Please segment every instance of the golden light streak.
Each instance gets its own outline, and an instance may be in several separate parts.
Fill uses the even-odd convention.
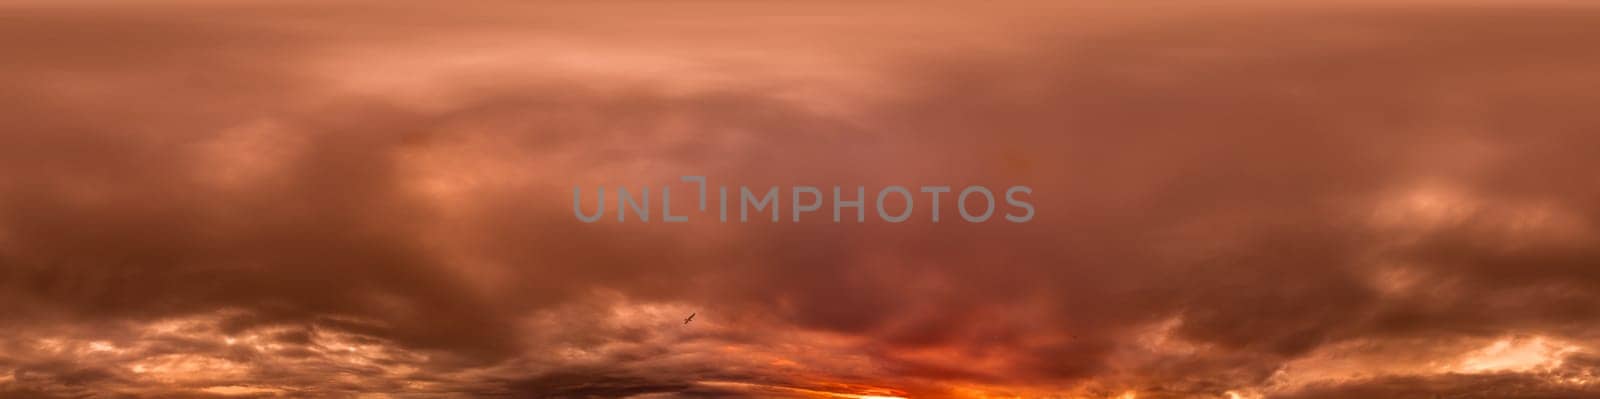
[[[815,397],[847,398],[856,399],[906,399],[905,397],[874,394],[866,394],[833,392],[794,387],[727,381],[701,381],[697,384],[716,387],[757,391],[775,391],[799,394]]]

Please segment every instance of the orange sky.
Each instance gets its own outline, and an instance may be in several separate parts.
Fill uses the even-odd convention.
[[[817,2],[379,2],[25,1],[0,4],[0,265],[0,398],[433,397],[1156,398],[1588,398],[1600,392],[1600,112],[1600,9],[1581,1],[1143,2]],[[938,224],[921,207],[908,222],[827,223],[827,207],[802,223],[781,222],[719,223],[707,212],[684,224],[579,222],[570,209],[573,187],[672,187],[675,207],[694,204],[686,175],[707,176],[712,186],[923,186],[1030,186],[1037,216],[1028,223],[960,221],[948,195]]]

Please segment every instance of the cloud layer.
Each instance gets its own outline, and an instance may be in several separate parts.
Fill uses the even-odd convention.
[[[236,4],[16,4],[0,6],[0,82],[0,250],[0,397],[653,397],[1572,398],[1600,396],[1600,208],[1598,87],[1600,16],[1593,7],[1552,3],[1337,3],[1291,6],[1239,2],[1218,6],[965,5],[591,4]],[[718,223],[706,213],[685,224],[578,222],[571,213],[572,187],[673,187],[674,194],[691,192],[684,175],[706,175],[713,186],[945,185],[1032,186],[1032,222],[965,224],[946,199],[941,221],[842,223]]]

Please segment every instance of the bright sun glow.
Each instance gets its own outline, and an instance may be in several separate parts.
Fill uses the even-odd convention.
[[[1506,371],[1522,372],[1531,370],[1558,367],[1566,356],[1578,350],[1576,346],[1541,337],[1519,339],[1507,338],[1500,339],[1485,347],[1468,354],[1455,366],[1453,371],[1468,373],[1480,373]]]

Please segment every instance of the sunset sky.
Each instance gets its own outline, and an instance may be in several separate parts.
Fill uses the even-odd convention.
[[[859,2],[659,1],[19,1],[0,1],[0,398],[938,398],[1271,399],[1600,398],[1600,3],[1579,0]],[[1026,223],[962,221],[948,195],[938,224],[921,201],[909,222],[830,222],[829,205],[802,222],[790,222],[788,187],[944,186],[1030,187],[1035,217]],[[573,216],[573,189],[671,187],[674,212],[692,216],[688,223],[582,222]],[[782,221],[723,222],[698,209],[682,176],[707,176],[709,186],[781,187]]]

